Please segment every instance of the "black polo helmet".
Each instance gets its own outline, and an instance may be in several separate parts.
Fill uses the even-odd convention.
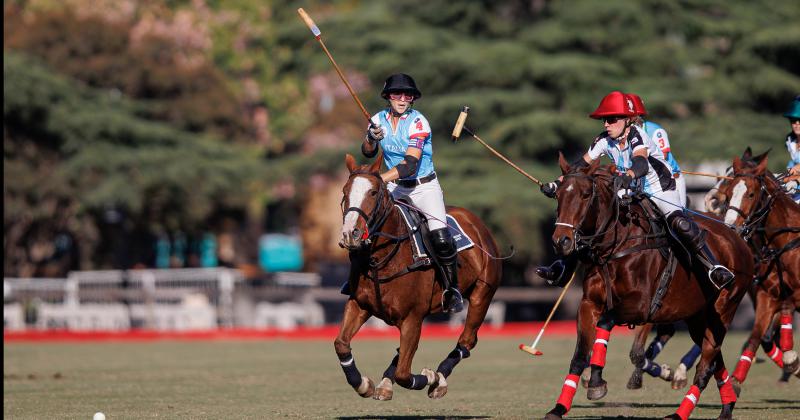
[[[393,74],[388,77],[385,82],[381,94],[384,99],[388,99],[389,93],[398,92],[410,92],[414,97],[416,99],[420,98],[422,95],[419,89],[418,89],[414,80],[411,76],[403,73],[396,73],[398,74]]]

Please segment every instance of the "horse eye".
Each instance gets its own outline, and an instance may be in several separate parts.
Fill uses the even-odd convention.
[[[751,198],[755,197],[754,196],[754,193],[750,192],[752,193],[749,193],[748,197]]]
[[[376,196],[378,193],[378,191],[376,190],[372,190],[369,192],[370,196]]]

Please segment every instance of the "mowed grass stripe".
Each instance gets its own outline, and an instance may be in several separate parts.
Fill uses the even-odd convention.
[[[393,401],[383,402],[360,398],[346,383],[330,341],[248,341],[117,343],[7,343],[4,347],[4,418],[17,419],[71,418],[88,420],[97,410],[105,413],[108,419],[291,418],[402,418],[496,418],[500,419],[539,418],[551,408],[561,388],[574,347],[574,339],[545,337],[540,346],[545,354],[537,359],[518,350],[516,346],[532,337],[481,340],[470,358],[460,363],[449,380],[449,391],[443,400],[429,400],[424,391],[410,391],[396,386]],[[674,411],[686,391],[673,391],[666,382],[646,376],[643,389],[634,391],[624,388],[632,368],[627,356],[632,337],[612,337],[604,376],[609,383],[609,394],[600,402],[588,402],[585,389],[579,389],[569,418],[659,418]],[[788,386],[775,386],[779,371],[770,361],[753,365],[734,415],[738,419],[800,419],[800,383],[793,377]],[[377,382],[399,344],[392,340],[356,340],[352,348],[360,371]],[[414,373],[425,367],[435,368],[456,343],[452,340],[423,340],[415,358]],[[713,382],[704,392],[692,418],[716,418],[719,412],[719,394]],[[688,335],[680,333],[656,360],[676,365],[689,344]],[[738,333],[726,339],[725,359],[731,372],[746,334]]]

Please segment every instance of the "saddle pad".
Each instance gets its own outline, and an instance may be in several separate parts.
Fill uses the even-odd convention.
[[[428,257],[424,244],[422,236],[422,230],[419,223],[425,223],[425,221],[411,214],[409,209],[402,205],[394,204],[399,210],[411,233],[411,241],[415,259]],[[474,246],[474,243],[463,230],[455,218],[448,214],[446,220],[452,235],[455,241],[458,253]]]

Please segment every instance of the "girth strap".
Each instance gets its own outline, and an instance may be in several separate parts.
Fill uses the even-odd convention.
[[[649,322],[662,305],[663,298],[667,291],[673,277],[677,264],[677,259],[672,251],[670,250],[666,266],[662,272],[657,288],[655,292],[647,318]]]

